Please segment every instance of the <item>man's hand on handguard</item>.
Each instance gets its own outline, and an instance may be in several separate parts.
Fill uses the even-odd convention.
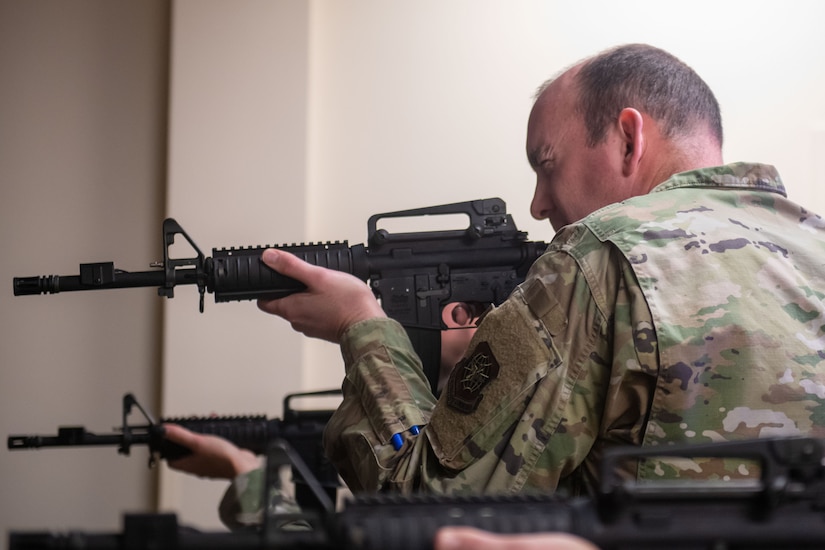
[[[299,280],[308,288],[304,291],[282,298],[271,300],[258,300],[258,306],[261,310],[281,317],[288,321],[294,329],[308,336],[338,343],[346,329],[360,321],[377,317],[386,317],[385,313],[369,288],[365,283],[353,275],[313,265],[302,260],[293,254],[279,250],[269,249],[263,252],[262,259],[266,265],[283,275]]]
[[[465,527],[450,527],[441,529],[437,534],[434,543],[435,550],[598,550],[598,548],[588,541],[573,535],[562,533],[540,533],[509,535],[500,535]]]
[[[167,461],[170,468],[202,477],[216,479],[232,479],[241,474],[252,470],[260,466],[260,460],[255,454],[248,450],[240,448],[225,439],[212,435],[199,434],[174,424],[164,424],[164,437],[171,441],[189,449],[193,453],[181,458]]]

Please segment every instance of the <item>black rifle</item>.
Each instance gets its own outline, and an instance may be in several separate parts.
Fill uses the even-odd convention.
[[[822,440],[806,438],[779,438],[692,446],[674,446],[661,449],[620,448],[606,453],[602,468],[602,485],[594,497],[565,498],[545,495],[440,497],[436,496],[395,497],[391,496],[356,497],[339,514],[327,509],[309,513],[267,516],[259,531],[231,533],[207,533],[181,529],[174,514],[125,514],[121,533],[47,532],[9,532],[9,550],[40,550],[51,549],[146,550],[160,548],[196,550],[267,549],[367,549],[422,550],[431,548],[436,531],[446,525],[464,525],[500,533],[570,532],[591,541],[603,549],[772,549],[820,549],[825,547],[825,472]],[[749,484],[701,482],[622,483],[614,472],[619,461],[667,456],[688,457],[720,457],[754,459],[761,465],[761,478]],[[275,442],[268,455],[268,476],[274,475],[271,469],[298,460],[285,444]],[[285,531],[275,522],[300,519],[309,525],[304,531]]]
[[[172,460],[191,454],[190,450],[164,438],[163,424],[168,423],[180,425],[194,432],[219,436],[240,447],[264,456],[273,441],[284,440],[295,450],[330,500],[334,501],[340,482],[335,468],[327,459],[322,446],[323,431],[334,410],[295,409],[291,404],[294,400],[309,397],[340,395],[340,390],[321,391],[291,394],[284,397],[282,418],[268,419],[264,415],[161,418],[158,422],[141,406],[132,394],[124,394],[122,402],[122,423],[116,433],[96,434],[81,426],[60,426],[56,435],[9,435],[6,446],[11,450],[37,449],[55,447],[117,446],[120,454],[129,455],[132,445],[146,445],[149,449],[149,467],[153,466],[158,459]],[[302,506],[312,506],[316,500],[310,494],[302,476],[294,475],[296,499]],[[143,414],[146,424],[129,424],[129,417],[135,407]]]
[[[529,268],[546,248],[546,242],[528,242],[526,232],[519,231],[501,198],[486,199],[373,215],[368,219],[368,244],[349,246],[347,241],[337,242],[213,249],[211,257],[206,257],[176,221],[170,218],[163,221],[163,261],[152,265],[160,269],[141,272],[128,272],[115,268],[113,262],[80,264],[78,276],[15,277],[13,283],[15,296],[73,291],[157,286],[159,295],[172,298],[175,285],[194,284],[198,286],[202,313],[205,292],[214,293],[216,302],[278,298],[303,290],[303,285],[268,268],[259,258],[265,248],[277,248],[291,252],[312,264],[350,273],[369,283],[387,315],[404,326],[424,366],[426,376],[435,391],[439,375],[441,330],[447,328],[441,317],[442,309],[452,301],[499,305],[524,278]],[[431,231],[392,234],[376,226],[382,218],[464,214],[469,217],[469,226],[463,230]],[[196,257],[175,259],[169,257],[169,249],[178,234],[184,236],[196,253]]]

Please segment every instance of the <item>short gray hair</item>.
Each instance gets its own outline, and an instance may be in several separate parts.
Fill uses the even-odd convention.
[[[628,44],[605,51],[583,62],[575,78],[579,94],[576,108],[583,118],[588,135],[588,146],[595,146],[605,138],[608,125],[615,121],[622,109],[628,107],[636,108],[652,117],[658,122],[665,137],[672,138],[688,134],[700,124],[706,125],[722,147],[723,133],[720,109],[715,96],[703,79],[691,68],[673,55],[658,48],[643,44]]]

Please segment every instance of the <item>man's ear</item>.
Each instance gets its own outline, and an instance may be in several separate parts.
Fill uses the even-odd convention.
[[[625,177],[632,175],[638,170],[646,145],[644,131],[644,119],[642,115],[638,110],[631,108],[625,108],[619,113],[618,122],[622,144],[622,172]]]

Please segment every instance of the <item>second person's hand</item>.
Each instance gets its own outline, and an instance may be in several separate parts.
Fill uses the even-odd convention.
[[[240,448],[227,440],[213,435],[206,435],[193,432],[181,426],[173,424],[164,424],[164,437],[170,441],[187,448],[192,453],[181,458],[166,461],[171,468],[201,477],[213,479],[233,479],[238,475],[252,470],[260,466],[260,460],[255,454],[248,450]]]

